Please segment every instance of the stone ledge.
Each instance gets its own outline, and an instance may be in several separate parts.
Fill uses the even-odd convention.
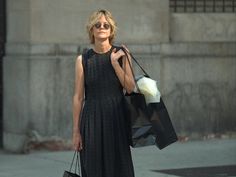
[[[24,55],[34,56],[38,56],[36,55],[43,56],[48,56],[67,55],[75,54],[79,52],[80,52],[82,46],[84,48],[86,47],[82,45],[70,44],[38,44],[20,43],[9,43],[11,44],[6,44],[6,55],[21,55],[26,56]]]
[[[236,42],[213,42],[205,43],[197,42],[195,43],[180,43],[162,44],[161,47],[161,53],[162,55],[173,56],[236,56]]]
[[[129,44],[126,45],[132,53],[137,54],[152,55],[156,55],[156,54],[164,56],[236,56],[236,42],[215,42],[203,43],[199,42],[193,43],[182,43],[166,43],[141,45]],[[82,52],[84,48],[89,48],[92,46],[88,44],[39,44],[17,43],[6,43],[6,55],[29,56],[66,56],[75,55]],[[114,45],[120,45],[119,43]]]

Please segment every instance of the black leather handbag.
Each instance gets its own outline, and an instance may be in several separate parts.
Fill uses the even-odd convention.
[[[158,103],[149,103],[147,106],[144,95],[140,91],[137,84],[137,81],[135,81],[137,90],[139,92],[133,92],[129,94],[127,92],[125,95],[126,102],[125,107],[126,114],[127,132],[129,143],[132,147],[140,147],[152,145],[156,145],[160,149],[162,149],[178,140],[177,135],[173,126],[169,115],[165,105],[162,99],[162,97]],[[122,48],[128,58],[128,53],[129,53],[131,57],[144,73],[145,77],[150,77],[147,73],[136,60],[131,53],[130,53],[124,48]],[[135,76],[129,60],[128,60],[134,79]]]
[[[77,174],[77,167],[78,167],[78,169],[80,169],[80,165],[79,164],[81,164],[79,163],[80,161],[78,156],[79,152],[75,150],[74,154],[73,159],[71,163],[70,168],[68,171],[66,170],[64,171],[63,177],[81,177],[81,175],[78,175],[81,174],[81,171],[79,170],[80,172],[79,174]],[[74,172],[71,171],[74,160],[75,157],[76,155],[75,169]]]

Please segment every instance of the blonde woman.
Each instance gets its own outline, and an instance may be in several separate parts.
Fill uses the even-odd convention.
[[[128,59],[127,58],[121,47],[113,45],[114,38],[116,33],[116,24],[110,12],[106,10],[100,10],[93,13],[88,20],[87,29],[90,41],[93,47],[84,54],[79,56],[76,60],[75,73],[75,91],[73,99],[73,142],[75,150],[80,151],[81,171],[83,177],[134,177],[134,170],[128,138],[124,104],[125,105],[123,90],[124,89],[128,92],[132,92],[135,86],[135,84],[129,63],[124,61]]]

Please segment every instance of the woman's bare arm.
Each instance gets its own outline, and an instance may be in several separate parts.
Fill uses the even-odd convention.
[[[122,68],[120,65],[118,61],[119,60],[112,60],[112,64],[116,74],[120,81],[122,85],[128,93],[130,93],[134,90],[135,86],[135,82],[133,77],[132,70],[131,71],[132,64],[130,55],[128,53],[128,58],[125,56],[123,51],[118,51],[117,54],[118,55],[123,53],[122,60]],[[129,64],[128,60],[130,61],[130,65]],[[131,65],[131,67],[130,66]]]
[[[75,67],[75,81],[73,101],[73,133],[80,133],[80,114],[82,107],[84,96],[84,75],[82,63],[82,57],[81,55],[77,57]]]

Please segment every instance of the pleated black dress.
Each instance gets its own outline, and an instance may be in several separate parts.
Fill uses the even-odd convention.
[[[134,177],[134,170],[130,148],[128,141],[125,119],[124,97],[122,87],[111,64],[110,57],[112,49],[117,46],[113,46],[108,52],[100,54],[95,52],[93,49],[89,49],[83,57],[83,64],[85,80],[85,102],[82,110],[80,128],[83,144],[83,148],[80,152],[81,167],[82,177]]]

